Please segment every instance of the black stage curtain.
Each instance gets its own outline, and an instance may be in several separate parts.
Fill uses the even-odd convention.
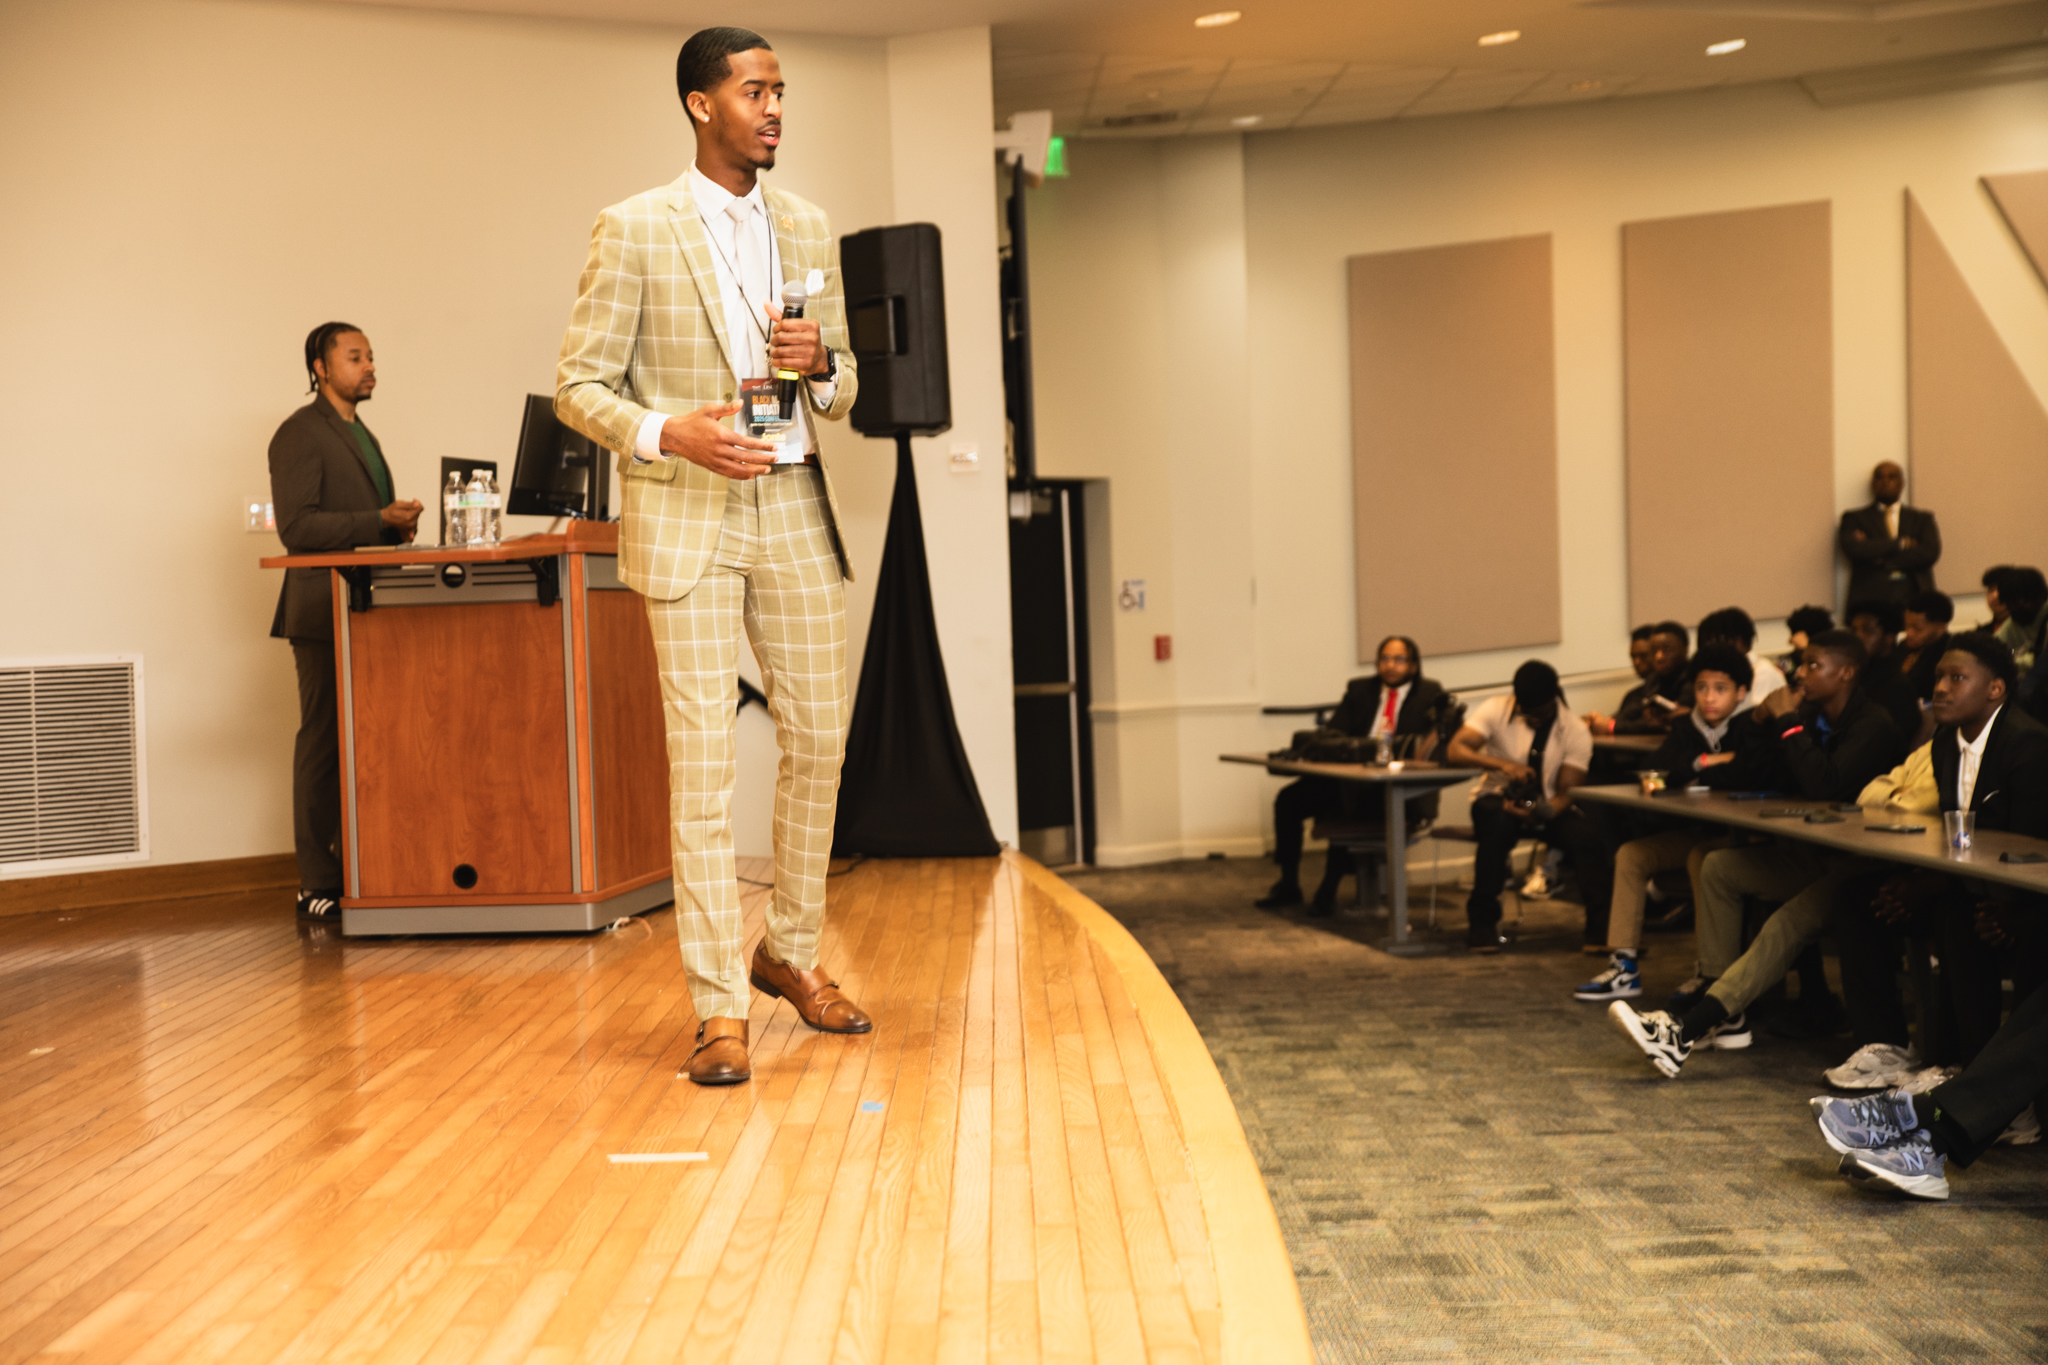
[[[834,854],[917,857],[992,856],[999,851],[956,725],[936,629],[918,495],[908,436],[899,436],[896,479],[876,598],[851,722],[837,808]]]

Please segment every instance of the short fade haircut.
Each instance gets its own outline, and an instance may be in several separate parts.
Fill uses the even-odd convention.
[[[1738,607],[1729,607],[1711,613],[1701,620],[1697,629],[1698,637],[1703,643],[1713,640],[1730,640],[1738,643],[1746,650],[1753,646],[1756,634],[1754,622],[1747,612]]]
[[[1998,587],[2001,599],[2011,610],[2015,617],[2032,615],[2048,604],[2048,580],[2039,569],[2031,567],[2010,567],[2005,570]]]
[[[1914,595],[1905,604],[1905,611],[1919,615],[1927,620],[1946,624],[1952,622],[1954,615],[1953,600],[1947,594],[1931,590]]]
[[[1673,636],[1679,640],[1682,648],[1690,649],[1692,637],[1684,625],[1671,619],[1657,623],[1652,629],[1654,634]]]
[[[1868,652],[1860,639],[1851,630],[1833,629],[1810,638],[1809,648],[1834,655],[1837,659],[1852,665],[1860,674],[1868,663]]]
[[[2010,566],[1998,565],[1986,569],[1980,579],[1980,585],[1988,589],[1998,587],[2003,575],[2010,571]]]
[[[1744,653],[1730,645],[1711,645],[1701,649],[1690,662],[1693,681],[1703,672],[1717,672],[1725,675],[1745,690],[1754,683],[1754,669]]]
[[[1961,652],[1970,654],[2005,683],[2009,699],[2018,685],[2018,669],[2015,657],[2007,645],[1988,632],[1972,631],[1952,635],[1948,638],[1944,652]]]
[[[1903,608],[1897,603],[1888,599],[1861,599],[1849,605],[1844,615],[1852,623],[1858,616],[1869,616],[1876,621],[1881,631],[1889,635],[1896,635],[1903,627]]]
[[[1513,676],[1512,690],[1516,705],[1525,712],[1534,710],[1562,697],[1561,685],[1558,674],[1552,666],[1540,660],[1530,660],[1520,665]]]
[[[692,92],[709,92],[731,76],[731,55],[756,49],[773,51],[771,45],[760,35],[750,30],[734,27],[715,27],[699,31],[686,40],[677,58],[676,75],[679,98],[687,105],[687,95]]]
[[[1631,633],[1631,641],[1648,641],[1657,631],[1657,626],[1647,624],[1635,627]]]
[[[361,329],[353,324],[339,321],[331,321],[320,325],[307,335],[304,345],[304,361],[309,384],[309,392],[317,392],[319,387],[319,377],[315,369],[315,361],[324,361],[333,348],[339,336],[350,332],[360,333]]]
[[[1796,634],[1803,633],[1811,636],[1832,629],[1835,623],[1831,612],[1827,607],[1809,604],[1796,609],[1787,617],[1786,624],[1789,633]]]

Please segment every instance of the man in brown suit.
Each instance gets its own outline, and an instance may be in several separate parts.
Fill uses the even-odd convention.
[[[349,323],[329,322],[314,330],[305,341],[305,360],[314,400],[288,417],[271,440],[268,454],[276,525],[287,551],[296,554],[330,552],[379,543],[396,544],[412,540],[423,505],[417,500],[396,501],[391,473],[380,445],[356,414],[376,384],[373,352],[364,333]],[[302,711],[293,766],[294,837],[301,882],[297,908],[303,916],[338,916],[343,876],[337,849],[340,819],[340,766],[333,608],[328,569],[288,569],[270,634],[292,641]]]

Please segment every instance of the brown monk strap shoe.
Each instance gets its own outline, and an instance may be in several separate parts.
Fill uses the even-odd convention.
[[[736,1084],[749,1080],[751,1074],[747,1049],[748,1021],[744,1019],[712,1018],[701,1023],[697,1033],[697,1045],[686,1065],[683,1074],[699,1085],[712,1086]]]
[[[845,1034],[864,1034],[873,1028],[872,1020],[819,969],[799,970],[770,956],[763,944],[756,947],[750,970],[750,981],[754,988],[772,997],[787,999],[807,1024],[820,1031]]]

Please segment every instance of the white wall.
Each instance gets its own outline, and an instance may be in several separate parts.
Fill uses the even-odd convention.
[[[289,649],[266,638],[278,582],[254,562],[279,544],[240,529],[238,499],[267,487],[265,448],[277,424],[305,399],[299,347],[313,324],[339,316],[366,327],[378,352],[380,389],[363,414],[386,445],[401,494],[430,500],[440,457],[496,458],[508,470],[523,393],[552,391],[554,363],[593,220],[600,207],[681,174],[692,152],[672,81],[675,54],[688,30],[249,0],[10,0],[0,8],[0,410],[0,482],[11,524],[1,551],[0,659],[133,651],[146,657],[153,859],[173,863],[289,850],[289,753],[297,710]],[[823,205],[840,234],[898,220],[891,100],[891,55],[884,42],[772,34],[790,84],[787,143],[771,180]],[[940,595],[939,616],[965,732],[1000,832],[1012,839],[1007,597]],[[857,577],[848,594],[854,668],[864,642],[894,468],[890,450],[834,423],[825,430]],[[973,118],[947,117],[982,138],[973,184],[987,186],[987,41],[919,53],[926,82],[981,87]],[[741,844],[765,853],[770,728],[751,710],[742,730]],[[992,438],[984,409],[1000,365],[955,343],[954,382],[984,450],[1000,450],[1000,392]],[[956,338],[995,333],[992,226],[985,286],[961,260]],[[933,554],[951,579],[1003,578],[1003,544],[958,538]],[[964,135],[942,149],[912,145],[946,176],[971,152]],[[949,244],[979,251],[968,215],[948,224]]]
[[[1843,508],[1867,500],[1867,471],[1881,458],[1905,464],[1903,190],[1913,188],[2036,389],[2048,393],[2048,296],[1975,180],[1982,173],[2048,166],[2048,85],[2037,83],[1824,111],[1790,85],[1558,108],[1222,138],[1069,143],[1070,180],[1049,182],[1030,202],[1041,468],[1050,476],[1107,479],[1090,592],[1098,626],[1096,686],[1101,859],[1110,863],[1254,848],[1270,833],[1270,781],[1216,764],[1219,750],[1273,748],[1298,721],[1259,719],[1255,705],[1333,699],[1375,641],[1356,639],[1344,260],[1353,254],[1547,231],[1554,236],[1564,640],[1541,654],[1568,674],[1602,671],[1624,661],[1626,633],[1619,226],[1630,220],[1826,198],[1834,204],[1837,494]],[[1417,636],[1433,674],[1453,687],[1505,680],[1523,651],[1431,657],[1428,622],[1389,620],[1383,630]],[[1109,374],[1127,375],[1151,394],[1137,421],[1105,422],[1096,386]],[[1707,501],[1739,553],[1741,499],[1759,490],[1733,490]],[[1145,614],[1114,609],[1115,580],[1146,577],[1151,601]],[[1974,592],[1981,565],[1946,564],[1940,579],[1959,596]],[[1176,634],[1176,663],[1151,663],[1151,636]],[[1310,395],[1279,408],[1283,382]],[[1256,608],[1244,609],[1243,580],[1256,579]],[[1225,302],[1242,290],[1241,331]],[[1242,265],[1228,259],[1233,233],[1242,243]]]

